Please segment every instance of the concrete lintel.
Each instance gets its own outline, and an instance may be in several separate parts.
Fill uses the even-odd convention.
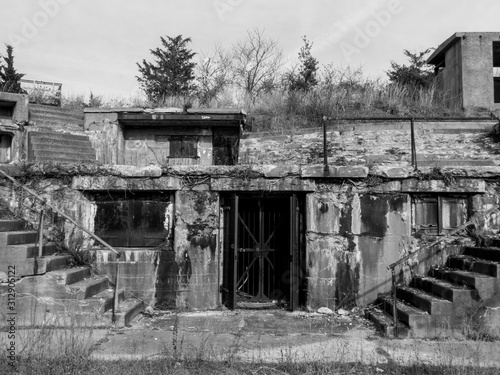
[[[162,174],[162,167],[155,165],[151,165],[140,167],[129,165],[112,165],[111,168],[110,173],[118,175],[124,177],[160,177]]]
[[[361,166],[329,166],[328,173],[325,173],[323,165],[312,165],[308,166],[302,167],[301,172],[301,177],[306,178],[364,178],[368,176],[368,168]]]
[[[215,191],[315,191],[316,185],[314,181],[295,178],[268,179],[262,178],[244,179],[238,178],[211,178],[211,189]]]
[[[28,122],[29,118],[29,108],[28,110],[29,103],[28,94],[16,94],[12,93],[0,92],[0,101],[9,102],[14,103],[14,108],[12,116],[12,121],[17,122]]]
[[[443,174],[447,174],[454,177],[459,178],[477,178],[498,177],[500,174],[500,166],[460,166],[455,167],[451,166],[441,167],[439,169]],[[434,167],[419,166],[419,171],[425,174],[426,173],[432,174],[434,170]]]
[[[413,167],[409,166],[376,166],[371,169],[370,173],[374,175],[383,177],[388,178],[408,178],[413,172]]]
[[[365,191],[373,193],[377,193],[396,192],[400,192],[402,188],[402,184],[401,181],[391,181],[375,186],[366,188]]]
[[[404,192],[451,192],[474,193],[484,193],[486,190],[486,184],[484,180],[476,179],[456,179],[456,181],[447,185],[444,180],[424,180],[411,179],[403,181],[401,190]]]
[[[72,184],[72,188],[78,190],[98,191],[103,190],[179,190],[182,186],[181,179],[174,177],[163,177],[155,179],[145,178],[124,178],[113,176],[99,176],[95,177],[91,176],[79,176],[73,178]]]
[[[300,167],[297,165],[258,165],[252,166],[252,170],[268,178],[278,178],[290,176],[300,176]]]

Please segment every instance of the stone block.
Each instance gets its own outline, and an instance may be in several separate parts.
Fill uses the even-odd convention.
[[[302,167],[301,172],[301,177],[306,178],[364,178],[368,176],[368,168],[360,166],[329,166],[326,173],[323,165],[312,165],[308,166]]]

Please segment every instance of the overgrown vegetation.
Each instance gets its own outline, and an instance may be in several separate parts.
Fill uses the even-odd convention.
[[[341,69],[330,63],[322,64],[314,56],[314,43],[303,36],[303,44],[295,61],[285,61],[278,41],[266,36],[263,30],[253,29],[232,45],[225,47],[218,45],[209,53],[196,55],[189,47],[192,39],[181,36],[160,38],[163,46],[150,50],[154,61],[138,63],[139,74],[137,78],[145,95],[126,98],[107,98],[93,93],[61,97],[61,106],[68,108],[100,107],[104,108],[133,107],[226,108],[245,109],[254,119],[253,130],[277,130],[315,126],[324,118],[408,116],[423,117],[456,117],[469,115],[457,107],[450,106],[435,88],[432,68],[425,63],[430,49],[417,53],[404,50],[408,63],[402,64],[391,61],[391,68],[386,72],[388,80],[366,77],[361,68],[346,67]],[[22,77],[13,68],[12,54],[7,54],[6,60],[10,77]],[[34,102],[44,102],[43,93],[33,92],[29,94]]]

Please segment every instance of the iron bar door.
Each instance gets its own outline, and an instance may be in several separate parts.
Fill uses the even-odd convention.
[[[290,255],[290,296],[289,309],[293,311],[299,307],[299,294],[300,282],[299,273],[300,269],[299,242],[299,208],[297,196],[294,193],[290,198],[290,243],[289,247]]]
[[[224,220],[224,231],[226,232],[223,253],[223,266],[224,270],[223,275],[223,283],[221,288],[222,296],[222,301],[225,306],[230,309],[236,309],[236,288],[238,253],[237,249],[238,239],[238,227],[239,205],[239,197],[234,193],[230,198],[229,212],[225,211]]]

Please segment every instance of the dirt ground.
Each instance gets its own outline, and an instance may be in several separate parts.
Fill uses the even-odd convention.
[[[367,364],[379,364],[394,361],[402,364],[423,363],[500,367],[500,342],[473,341],[464,339],[421,340],[411,339],[389,339],[381,337],[357,309],[342,314],[325,314],[302,312],[289,312],[281,310],[267,310],[256,311],[248,310],[171,313],[156,312],[136,318],[129,327],[110,331],[105,335],[101,335],[93,356],[97,359],[113,359],[154,358],[166,354],[181,358],[186,357],[228,361],[234,360],[272,362],[283,361],[306,361],[361,362]]]

